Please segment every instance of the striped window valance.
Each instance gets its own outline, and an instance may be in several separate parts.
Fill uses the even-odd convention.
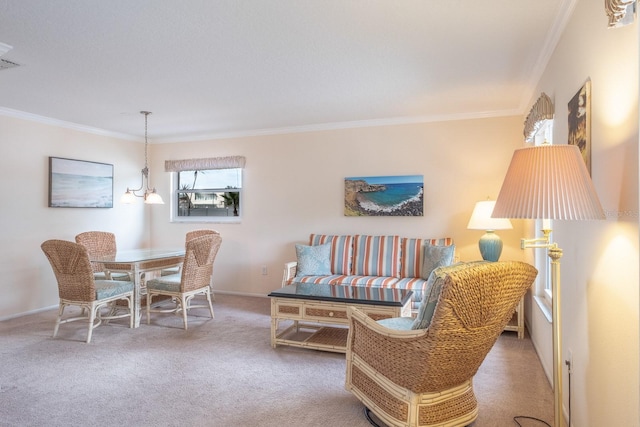
[[[244,168],[246,160],[244,156],[228,156],[226,157],[203,158],[197,159],[169,160],[165,160],[165,172],[175,172],[201,170],[225,169]]]

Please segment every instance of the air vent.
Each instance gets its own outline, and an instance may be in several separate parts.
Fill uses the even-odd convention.
[[[20,64],[14,63],[14,62],[3,59],[0,59],[0,71],[3,70],[20,66]]]

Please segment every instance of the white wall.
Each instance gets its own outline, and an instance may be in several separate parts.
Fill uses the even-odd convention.
[[[127,185],[138,185],[144,160],[142,144],[101,136],[57,126],[0,115],[0,138],[3,153],[0,157],[0,190],[4,196],[0,208],[1,237],[0,242],[0,269],[2,276],[0,283],[0,319],[58,304],[57,286],[50,267],[39,245],[47,239],[73,240],[77,233],[94,229],[110,231],[116,234],[118,246],[125,249],[148,244],[148,222],[142,204],[135,206],[125,206],[118,203],[119,197]],[[110,163],[114,165],[114,209],[64,208],[48,208],[48,156]]]
[[[482,232],[467,230],[466,225],[476,201],[496,197],[514,149],[521,142],[522,117],[503,118],[350,129],[233,139],[153,145],[155,168],[162,168],[162,160],[235,155],[244,155],[247,160],[244,178],[244,192],[243,219],[241,224],[214,224],[224,238],[215,268],[214,289],[264,295],[281,284],[283,262],[295,260],[294,243],[307,242],[310,233],[392,234],[420,237],[454,237],[461,259],[476,259],[480,257],[477,244]],[[423,217],[345,217],[343,212],[344,200],[344,178],[351,176],[398,175],[423,174],[425,184],[425,213]],[[155,245],[166,245],[183,238],[185,231],[202,225],[168,224],[169,206],[165,205],[152,211],[152,238]],[[523,232],[517,228],[500,233],[507,242],[502,259],[522,259],[518,238]],[[169,173],[166,179],[155,184],[164,198],[169,199]],[[261,265],[267,265],[269,275],[261,276]]]
[[[567,103],[590,76],[592,84],[592,179],[607,215],[606,221],[568,222],[555,221],[553,238],[564,251],[562,262],[562,318],[563,360],[572,350],[574,367],[571,383],[572,426],[640,426],[639,401],[639,353],[638,190],[638,24],[618,29],[607,29],[603,1],[580,1],[544,73],[535,96],[545,91],[555,103],[554,143],[567,143]],[[551,326],[534,304],[530,314],[530,330],[547,372],[552,372]],[[565,367],[563,382],[565,411],[568,406],[568,379]]]

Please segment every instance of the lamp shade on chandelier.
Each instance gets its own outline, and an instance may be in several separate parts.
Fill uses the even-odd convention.
[[[149,183],[148,152],[148,141],[147,128],[148,116],[152,113],[147,111],[139,112],[145,116],[145,163],[144,167],[141,171],[141,184],[139,188],[135,189],[128,188],[121,198],[121,203],[130,204],[135,202],[137,197],[143,198],[146,204],[164,204],[164,202],[160,195],[156,193],[155,188],[150,188]],[[144,190],[144,194],[137,194],[137,193]]]

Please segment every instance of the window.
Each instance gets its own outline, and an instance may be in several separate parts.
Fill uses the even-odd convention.
[[[171,222],[239,222],[242,214],[242,175],[244,163],[244,157],[223,157],[225,158],[198,159],[166,162],[165,169],[172,173]]]

